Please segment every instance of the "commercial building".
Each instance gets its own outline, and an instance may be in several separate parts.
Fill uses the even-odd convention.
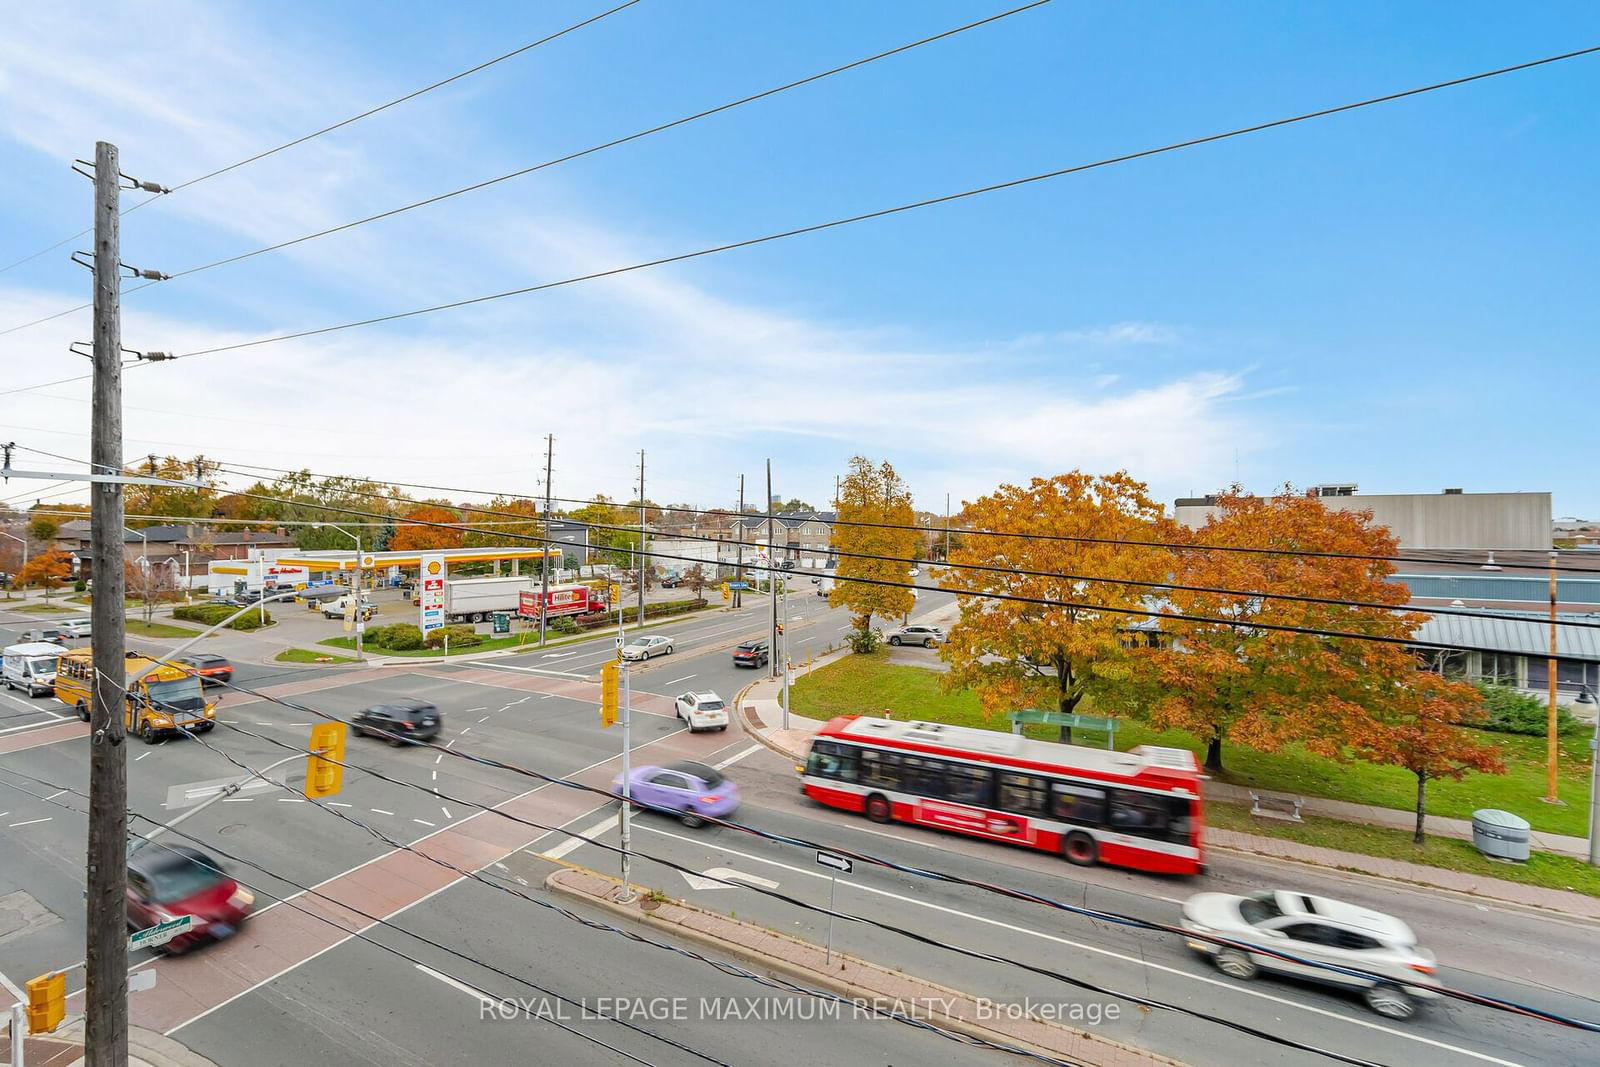
[[[1388,528],[1398,540],[1402,551],[1457,549],[1478,551],[1545,550],[1551,547],[1552,499],[1549,492],[1469,493],[1454,487],[1435,494],[1360,494],[1355,483],[1333,483],[1311,487],[1327,507],[1338,510],[1371,510],[1374,523]],[[1216,512],[1216,496],[1177,499],[1174,505],[1174,517],[1179,524],[1196,529]]]

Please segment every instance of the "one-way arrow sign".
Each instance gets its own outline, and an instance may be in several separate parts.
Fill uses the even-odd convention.
[[[703,876],[680,871],[692,889],[699,890],[724,889],[735,888],[725,883],[732,881],[744,883],[771,890],[779,888],[779,883],[752,875],[731,868],[719,867],[706,870]]]
[[[816,854],[816,862],[820,865],[842,873],[853,873],[853,862],[849,858],[819,850]]]

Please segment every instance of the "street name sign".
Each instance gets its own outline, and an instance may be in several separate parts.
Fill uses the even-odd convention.
[[[193,915],[184,915],[132,933],[128,939],[129,951],[159,946],[186,932],[192,927],[194,920]]]

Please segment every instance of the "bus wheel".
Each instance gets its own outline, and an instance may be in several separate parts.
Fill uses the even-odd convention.
[[[882,823],[888,823],[892,821],[892,808],[888,800],[880,794],[873,794],[866,800],[865,811],[868,818],[875,822]]]
[[[1074,831],[1065,837],[1062,848],[1064,857],[1072,864],[1080,866],[1094,866],[1098,860],[1098,848],[1095,839],[1090,835],[1081,831]]]
[[[140,726],[139,735],[142,741],[148,745],[153,745],[157,743],[159,738],[157,732],[148,720],[144,720]]]
[[[90,722],[90,715],[87,700],[80,700],[76,706],[76,712],[78,716],[83,722]]]

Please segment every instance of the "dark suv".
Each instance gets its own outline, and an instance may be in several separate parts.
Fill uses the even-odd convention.
[[[351,725],[356,736],[379,735],[395,745],[436,738],[442,730],[442,714],[436,706],[427,702],[410,698],[403,698],[364,709],[351,719]]]
[[[769,646],[767,640],[754,640],[740,644],[734,649],[732,654],[733,662],[736,667],[759,667],[767,665],[770,660]]]

